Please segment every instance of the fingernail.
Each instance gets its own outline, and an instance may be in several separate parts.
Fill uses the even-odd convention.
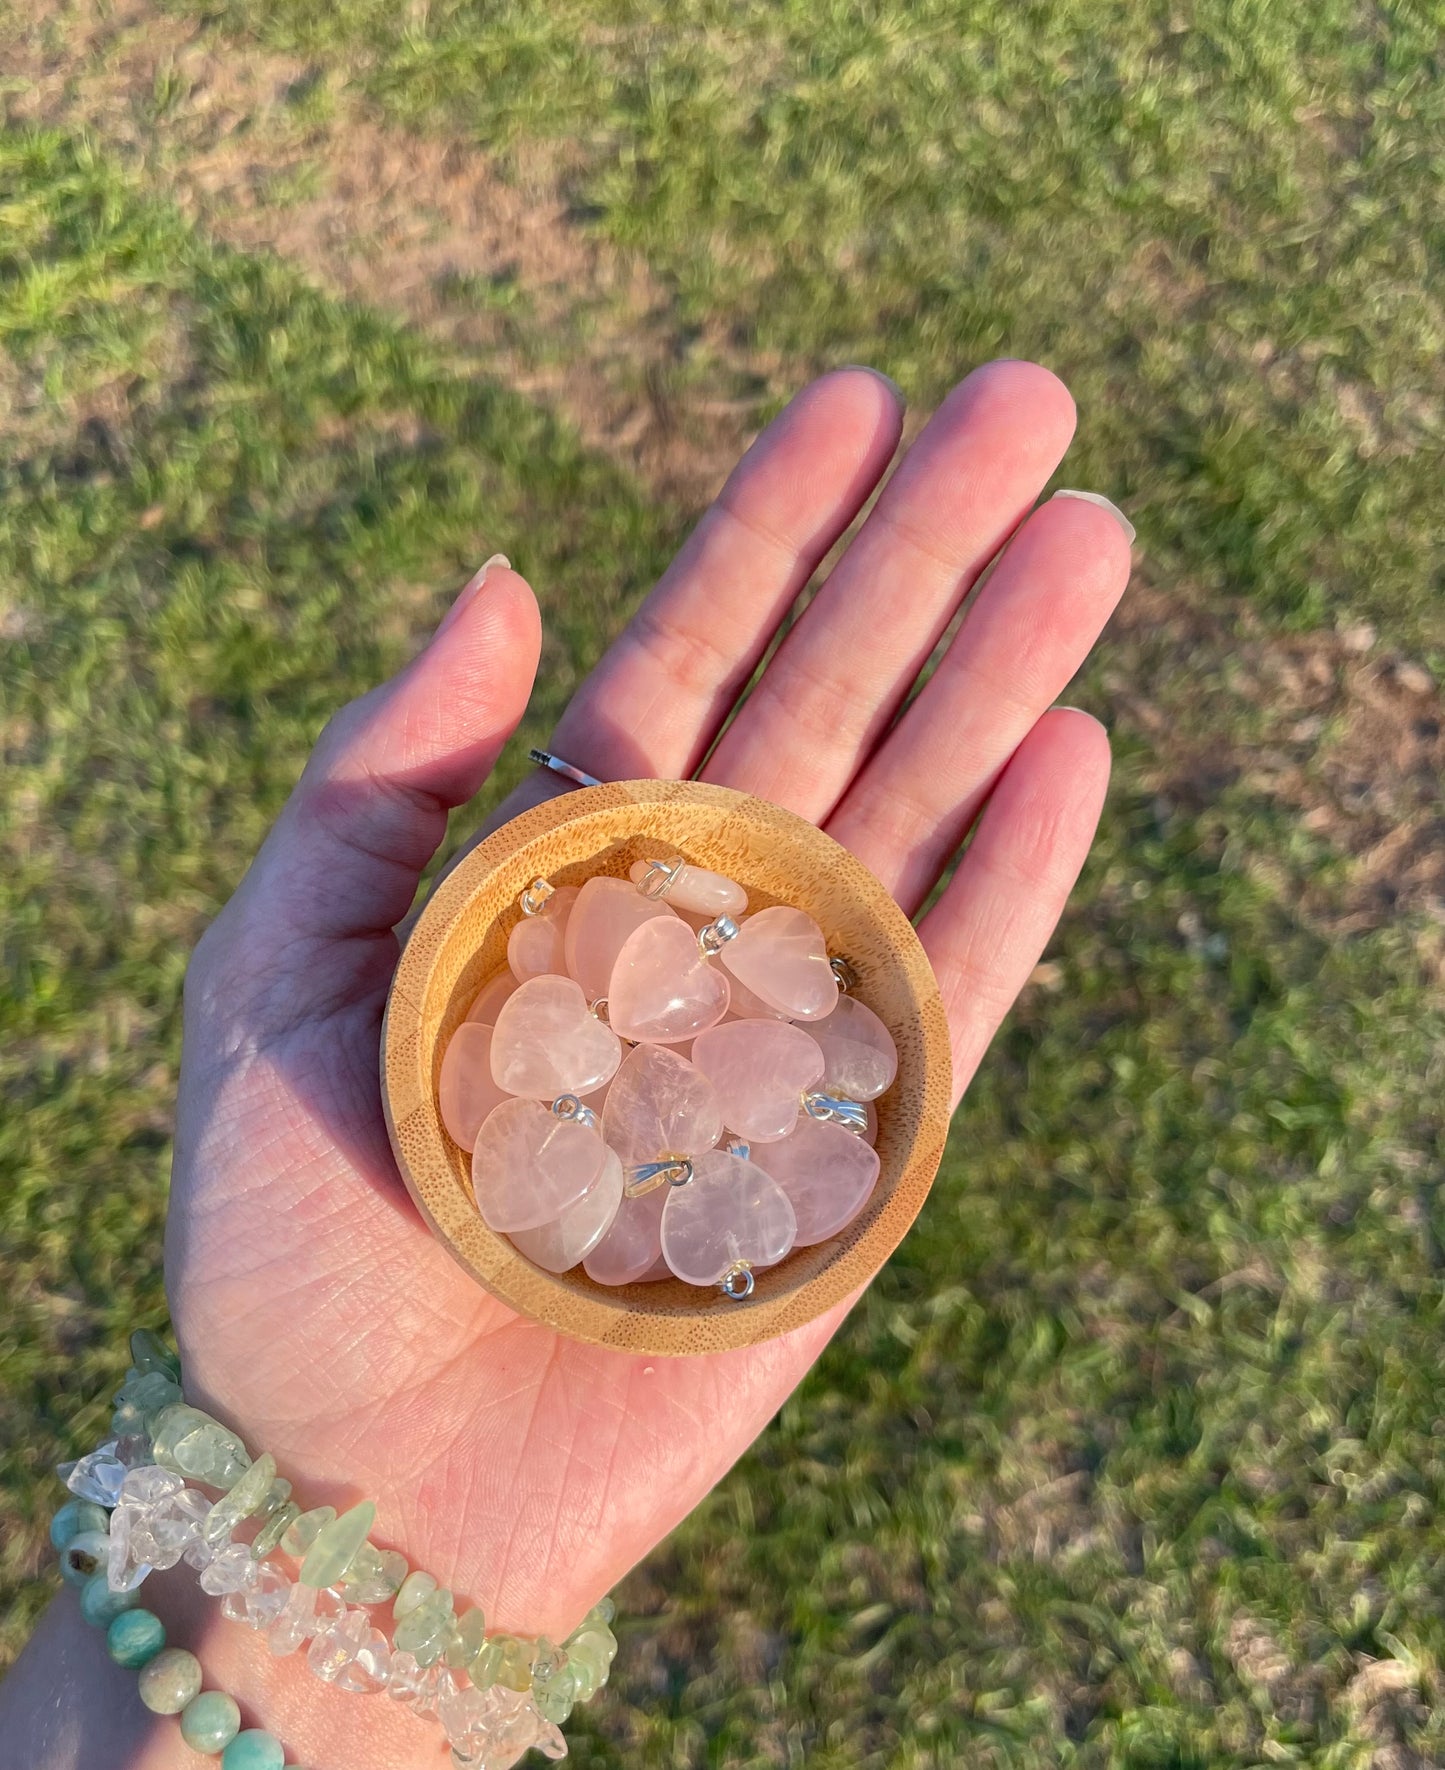
[[[481,592],[491,568],[499,565],[510,570],[510,560],[503,554],[499,552],[489,557],[462,589],[436,629],[432,639],[440,637],[455,621],[466,607],[470,605]]]
[[[1094,504],[1110,512],[1119,523],[1131,546],[1136,538],[1136,531],[1133,525],[1120,509],[1108,498],[1095,492],[1061,488],[1052,495],[1056,498],[1071,498]]]
[[[906,399],[897,381],[883,371],[870,364],[850,363],[841,365],[842,370],[864,372],[883,382],[894,394],[901,403]]]

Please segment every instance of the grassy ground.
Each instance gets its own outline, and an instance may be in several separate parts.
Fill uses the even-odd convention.
[[[890,367],[921,402],[982,353],[1042,354],[1079,388],[1085,422],[1066,479],[1120,495],[1140,526],[1142,595],[1076,693],[1113,724],[1121,769],[1097,855],[1054,951],[983,1070],[926,1216],[778,1426],[623,1595],[629,1630],[613,1696],[574,1730],[582,1765],[1353,1765],[1402,1770],[1445,1752],[1445,1435],[1437,1399],[1442,1307],[1440,670],[1441,311],[1423,273],[1440,246],[1438,19],[1429,9],[1199,7],[1195,27],[1136,4],[1100,8],[542,7],[223,0],[205,9],[207,54],[285,61],[288,179],[264,183],[253,212],[293,216],[354,122],[497,150],[505,176],[552,177],[570,265],[636,254],[649,289],[647,379],[674,407],[768,409],[815,363],[852,355]],[[328,710],[402,657],[471,563],[501,545],[543,590],[550,638],[538,732],[665,555],[687,516],[554,390],[641,321],[634,281],[579,289],[570,327],[522,254],[499,351],[432,309],[385,310],[386,246],[365,303],[331,265],[216,244],[236,231],[189,190],[184,58],[128,92],[125,128],[0,134],[0,649],[3,1101],[0,1123],[0,1577],[12,1651],[38,1606],[47,1467],[90,1426],[126,1321],[162,1311],[157,1263],[185,951],[239,873]],[[46,55],[103,80],[111,63],[63,9],[43,23]],[[482,276],[447,297],[495,310],[501,283]],[[268,164],[271,121],[245,135],[251,166]],[[517,364],[562,366],[542,397]]]

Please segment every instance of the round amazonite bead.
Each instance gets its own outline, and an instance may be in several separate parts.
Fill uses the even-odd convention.
[[[221,1760],[221,1770],[284,1770],[285,1756],[281,1743],[270,1732],[260,1729],[247,1729],[238,1733],[225,1748]]]
[[[61,1552],[60,1565],[62,1576],[67,1582],[77,1587],[83,1587],[98,1570],[104,1570],[107,1566],[110,1546],[107,1532],[103,1530],[82,1530],[73,1536]]]
[[[114,1619],[137,1605],[140,1595],[138,1589],[122,1592],[110,1590],[106,1569],[99,1569],[80,1590],[80,1605],[83,1619],[95,1627],[107,1627]]]
[[[223,1752],[237,1737],[240,1725],[239,1707],[232,1696],[219,1691],[205,1691],[193,1697],[181,1713],[180,1722],[182,1737],[192,1749],[205,1754],[215,1755]]]
[[[118,1665],[137,1670],[149,1663],[165,1646],[166,1632],[163,1624],[155,1614],[143,1608],[136,1608],[116,1616],[107,1628],[106,1645],[108,1656]]]
[[[184,1649],[166,1648],[161,1651],[141,1670],[138,1682],[138,1691],[143,1704],[155,1714],[179,1714],[196,1698],[201,1688],[202,1676],[201,1665],[193,1654]]]
[[[108,1516],[100,1506],[88,1501],[73,1499],[60,1507],[51,1522],[49,1535],[52,1548],[62,1553],[74,1538],[84,1532],[108,1532]]]

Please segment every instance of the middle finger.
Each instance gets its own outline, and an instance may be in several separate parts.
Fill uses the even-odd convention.
[[[1058,378],[1032,363],[1004,360],[977,369],[947,396],[923,431],[833,573],[787,637],[709,760],[702,777],[772,800],[818,823],[824,822],[894,717],[962,599],[1037,497],[1069,445],[1075,421],[1074,402]]]

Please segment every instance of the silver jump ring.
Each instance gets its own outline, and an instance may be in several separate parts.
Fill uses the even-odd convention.
[[[755,1288],[754,1274],[748,1261],[740,1260],[733,1263],[723,1275],[719,1282],[719,1288],[723,1294],[731,1300],[739,1301],[745,1300],[751,1296]]]
[[[595,787],[603,784],[598,778],[546,750],[534,747],[528,750],[529,760],[580,786]]]
[[[638,1165],[627,1171],[624,1195],[629,1198],[643,1197],[664,1185],[681,1186],[690,1183],[694,1176],[694,1166],[690,1159],[679,1157],[666,1157],[662,1160]]]

